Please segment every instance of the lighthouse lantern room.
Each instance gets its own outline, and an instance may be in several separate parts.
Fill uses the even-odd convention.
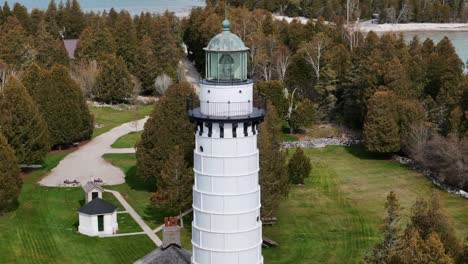
[[[258,127],[266,115],[266,98],[254,98],[252,81],[247,78],[247,61],[248,49],[240,38],[231,32],[228,19],[223,22],[223,32],[214,37],[205,49],[206,55],[206,78],[200,82],[200,100],[188,98],[187,105],[189,119],[196,124],[196,146],[194,152],[194,167],[195,183],[193,189],[193,206],[194,218],[192,224],[192,243],[193,247],[192,264],[263,264],[262,249],[262,224],[260,216],[259,153],[257,146]]]

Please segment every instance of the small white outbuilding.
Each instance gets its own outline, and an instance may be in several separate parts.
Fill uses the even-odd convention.
[[[85,203],[89,203],[91,201],[96,198],[101,198],[102,200],[102,194],[104,191],[104,189],[100,186],[93,182],[88,182],[82,187],[84,191],[85,195]]]
[[[86,204],[78,210],[79,216],[79,224],[78,231],[83,234],[90,236],[107,235],[111,235],[116,233],[118,229],[117,214],[117,207],[110,203],[105,201],[98,197],[93,199],[93,200]]]

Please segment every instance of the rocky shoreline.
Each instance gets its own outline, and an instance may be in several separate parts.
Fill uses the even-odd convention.
[[[462,197],[466,199],[468,199],[468,192],[467,192],[463,190],[452,187],[443,183],[439,181],[434,173],[422,167],[415,163],[412,159],[405,157],[400,156],[395,154],[392,158],[397,161],[401,164],[409,167],[412,169],[417,171],[421,173],[426,177],[430,179],[433,183],[435,185],[439,188],[449,193],[451,193]]]
[[[282,148],[287,149],[300,147],[303,148],[323,148],[329,146],[348,146],[357,145],[362,143],[362,140],[349,139],[345,138],[337,138],[331,137],[329,138],[321,138],[308,140],[289,142],[283,142],[282,144]]]

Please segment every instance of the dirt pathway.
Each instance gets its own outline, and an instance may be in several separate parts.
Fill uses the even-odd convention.
[[[107,153],[135,153],[135,148],[125,149],[114,149],[111,146],[117,139],[131,132],[143,130],[147,118],[127,123],[113,129],[108,132],[101,135],[92,140],[87,144],[81,147],[76,151],[72,153],[62,160],[58,166],[52,170],[50,174],[43,178],[39,183],[44,186],[59,187],[63,186],[63,182],[66,180],[72,181],[77,180],[81,185],[98,178],[102,179],[105,185],[117,185],[125,182],[125,176],[121,169],[115,167],[103,159],[102,156]]]

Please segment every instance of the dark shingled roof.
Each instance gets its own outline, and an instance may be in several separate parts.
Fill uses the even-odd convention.
[[[191,264],[191,253],[185,249],[184,249],[177,245],[172,244],[164,249],[162,247],[158,248],[147,255],[141,259],[135,262],[135,264]]]
[[[115,212],[118,208],[114,205],[99,198],[96,198],[86,204],[78,210],[81,214],[82,213],[90,215],[107,214],[109,214]]]

